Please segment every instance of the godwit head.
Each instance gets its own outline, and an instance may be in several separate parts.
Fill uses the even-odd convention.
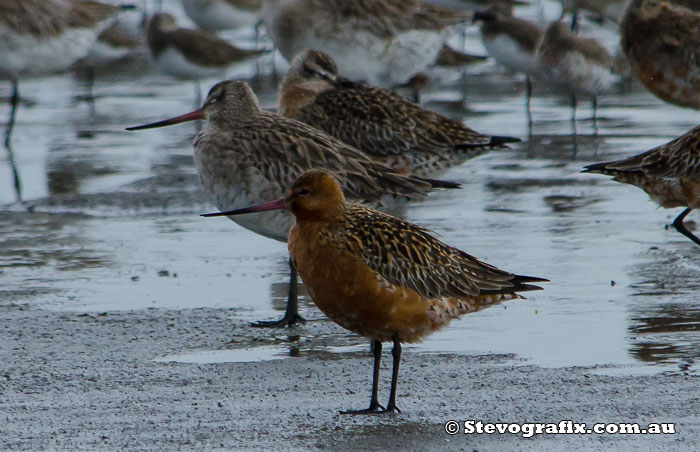
[[[242,118],[248,118],[252,115],[261,111],[257,98],[247,83],[237,80],[221,81],[211,88],[201,108],[195,110],[186,114],[153,123],[126,128],[130,131],[147,129],[168,126],[194,120],[206,120],[209,128],[222,130],[226,130],[236,126]]]
[[[313,103],[320,94],[333,90],[338,79],[338,69],[333,59],[327,54],[321,51],[306,49],[295,56],[286,75],[281,83],[278,95],[279,112],[285,117],[296,118],[299,109]]]
[[[285,79],[296,79],[308,81],[326,81],[328,85],[338,77],[338,68],[335,62],[327,53],[310,49],[306,49],[297,55],[293,59]]]

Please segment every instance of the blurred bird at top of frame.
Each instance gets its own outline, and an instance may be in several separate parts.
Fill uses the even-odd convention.
[[[374,358],[371,399],[368,409],[340,412],[346,414],[400,413],[396,403],[396,394],[402,343],[414,343],[448,324],[451,320],[510,299],[524,298],[517,292],[541,290],[539,286],[531,284],[548,280],[510,273],[480,261],[474,257],[437,239],[427,229],[372,209],[346,202],[340,185],[330,172],[311,170],[300,175],[283,198],[258,206],[204,216],[232,215],[277,210],[289,210],[297,219],[289,234],[288,246],[291,258],[315,304],[330,319],[344,328],[371,340]],[[382,342],[393,341],[393,366],[389,400],[385,408],[380,405],[378,399],[378,383]]]
[[[512,7],[498,7],[475,12],[475,21],[482,21],[481,30],[482,42],[490,56],[499,64],[509,70],[518,73],[524,73],[526,77],[527,97],[530,98],[532,89],[531,77],[538,77],[542,75],[542,70],[537,59],[537,50],[542,40],[543,30],[537,25],[529,21],[512,16]]]
[[[12,84],[11,112],[5,139],[8,146],[19,99],[18,79],[27,76],[34,76],[58,72],[69,68],[74,62],[86,56],[100,33],[106,29],[124,8],[86,0],[2,0],[0,4],[0,78],[9,79]]]
[[[526,6],[530,4],[530,2],[525,0],[423,0],[424,2],[456,10],[484,10],[493,7],[501,7]]]
[[[576,30],[580,10],[585,10],[595,15],[600,21],[607,20],[617,25],[621,20],[626,7],[630,0],[560,0],[562,7],[562,15],[560,19],[563,19],[566,14],[572,14],[571,30]]]
[[[700,109],[700,2],[694,1],[695,9],[687,7],[693,2],[654,0],[633,0],[625,13],[621,26],[621,47],[630,64],[632,71],[647,89],[660,99],[680,106]]]
[[[467,11],[455,11],[413,0],[263,0],[263,20],[270,35],[283,56],[289,61],[298,53],[308,48],[324,51],[334,58],[342,73],[354,80],[361,80],[380,86],[391,86],[405,82],[434,63],[452,27],[472,20],[472,13]]]
[[[183,9],[189,18],[202,30],[214,33],[229,30],[234,30],[247,27],[251,27],[260,22],[262,13],[262,0],[182,0]]]
[[[162,73],[178,78],[196,81],[197,104],[199,104],[200,96],[199,79],[214,77],[221,79],[225,78],[226,71],[233,66],[255,58],[271,49],[241,49],[234,46],[210,33],[204,31],[179,28],[173,16],[164,12],[153,16],[149,21],[147,29],[147,37],[150,53],[157,67]]]
[[[108,65],[116,61],[135,56],[147,57],[148,53],[145,35],[145,12],[134,9],[130,11],[126,11],[117,17],[113,24],[101,33],[91,47],[87,55],[76,63],[77,66],[85,69],[86,73],[88,92],[88,98],[92,98],[92,88],[94,84],[96,67]]]
[[[577,95],[587,95],[592,97],[594,114],[597,107],[597,96],[612,92],[615,87],[622,79],[616,62],[612,55],[600,44],[596,40],[575,36],[564,22],[557,21],[550,24],[546,30],[537,52],[537,57],[546,77],[552,81],[565,87],[570,93],[572,97],[572,103],[575,109]]]
[[[204,127],[194,140],[194,162],[205,190],[212,196],[218,208],[226,211],[281,196],[301,172],[314,167],[328,169],[339,178],[348,197],[353,200],[370,202],[376,205],[391,206],[409,199],[423,198],[433,187],[458,188],[459,184],[418,178],[399,174],[387,166],[373,160],[358,150],[304,123],[262,110],[253,91],[245,82],[232,80],[218,83],[211,90],[201,109],[175,118],[129,129],[134,130],[171,125],[190,120],[205,120]],[[260,216],[231,218],[239,225],[266,237],[285,242],[294,219],[283,212],[271,212]],[[292,265],[289,297],[285,315],[280,321],[258,322],[256,326],[288,326],[305,321],[298,313],[295,270]]]
[[[673,225],[676,230],[700,245],[700,239],[686,227],[683,221],[692,210],[700,208],[700,125],[683,135],[665,144],[638,155],[621,160],[594,164],[586,167],[583,172],[597,173],[614,176],[614,180],[640,187],[657,203],[662,207],[667,208],[685,207],[684,211],[674,220]]]
[[[278,95],[280,115],[298,120],[317,128],[403,173],[432,177],[452,167],[495,148],[506,148],[506,143],[519,142],[519,138],[483,135],[458,122],[423,108],[419,105],[389,90],[351,81],[339,75],[337,66],[328,54],[314,50],[305,50],[295,57],[279,89]]]

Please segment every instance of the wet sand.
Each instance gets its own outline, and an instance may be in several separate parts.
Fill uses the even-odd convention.
[[[0,450],[259,450],[414,451],[591,450],[688,451],[700,448],[698,377],[676,373],[641,376],[603,376],[596,367],[544,369],[507,355],[404,354],[398,398],[402,414],[385,416],[343,416],[338,410],[364,407],[368,401],[371,364],[370,350],[334,354],[323,349],[340,329],[322,320],[286,332],[255,331],[239,320],[237,309],[150,310],[80,314],[53,312],[12,304],[2,306],[0,364]],[[537,435],[527,440],[518,435],[447,435],[444,430],[446,420],[497,422],[658,422],[676,422],[677,435]],[[294,358],[245,363],[186,364],[155,361],[174,353],[261,347],[272,344],[288,346]],[[380,399],[387,397],[390,364],[386,353],[380,384]],[[296,335],[317,337],[315,344],[301,343]]]

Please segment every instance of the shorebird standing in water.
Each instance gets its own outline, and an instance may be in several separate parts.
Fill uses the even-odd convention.
[[[683,222],[686,216],[694,209],[700,208],[700,125],[679,137],[665,144],[638,155],[622,160],[594,164],[586,166],[583,172],[597,173],[614,176],[614,180],[640,187],[656,202],[662,207],[667,208],[685,207],[685,209],[673,222],[674,228],[700,246],[700,239],[687,229]]]
[[[546,76],[556,83],[563,85],[570,91],[575,116],[576,100],[578,95],[587,95],[592,97],[593,113],[593,118],[595,121],[597,108],[597,96],[603,94],[611,92],[615,85],[620,82],[621,78],[616,72],[615,61],[608,51],[595,40],[576,36],[572,33],[564,22],[559,21],[549,24],[537,52],[537,57]]]
[[[433,176],[491,149],[506,147],[504,143],[519,142],[518,138],[482,135],[463,124],[422,108],[417,104],[391,91],[360,83],[353,82],[340,76],[334,60],[326,53],[314,50],[306,50],[295,57],[279,89],[279,113],[286,117],[299,120],[319,129],[403,173],[424,176]]]
[[[390,86],[405,82],[434,63],[444,43],[449,28],[470,21],[473,13],[465,11],[455,11],[413,0],[265,0],[263,7],[263,20],[270,35],[283,56],[289,61],[298,53],[308,48],[326,52],[334,58],[342,74],[354,80],[362,80],[375,85]]]
[[[700,60],[697,53],[700,48],[700,3],[696,1],[633,0],[626,11],[620,28],[621,34],[621,47],[631,66],[632,70],[645,87],[662,100],[681,106],[700,109]],[[695,5],[694,9],[690,8],[691,4]]]
[[[262,10],[262,0],[182,0],[182,4],[186,14],[200,29],[213,33],[229,30],[233,30],[255,25],[261,20]]]
[[[147,36],[150,53],[157,67],[162,73],[178,78],[195,81],[196,93],[196,102],[199,106],[201,98],[201,92],[199,81],[204,78],[225,78],[226,71],[233,66],[257,57],[270,50],[240,49],[217,37],[204,31],[179,28],[173,16],[169,14],[161,13],[155,15],[150,19],[147,30]]]
[[[78,60],[85,57],[100,33],[109,26],[111,19],[123,8],[87,0],[2,0],[0,4],[0,78],[9,79],[12,84],[11,111],[5,138],[5,146],[9,147],[11,134],[19,101],[19,78],[26,76],[34,76],[53,73],[65,70]]]
[[[431,181],[399,174],[383,164],[374,161],[358,150],[308,125],[261,109],[254,93],[246,83],[241,81],[225,81],[213,86],[201,108],[185,115],[151,124],[127,129],[134,130],[165,126],[198,119],[205,119],[205,125],[194,141],[194,161],[204,187],[212,196],[218,208],[227,211],[282,196],[300,173],[312,168],[326,168],[342,181],[346,195],[353,200],[379,202],[385,205],[401,200],[424,197],[434,184],[441,185],[438,181]],[[263,236],[286,242],[294,218],[283,212],[270,212],[261,216],[231,218],[238,224]],[[290,292],[285,316],[280,321],[258,322],[255,326],[288,326],[304,320],[298,315],[296,288],[296,272],[290,261],[291,271]],[[457,184],[443,183],[444,187],[457,187]]]
[[[482,42],[490,56],[499,64],[509,70],[518,73],[524,73],[526,77],[526,92],[528,107],[531,99],[532,89],[531,78],[541,76],[543,72],[537,59],[537,50],[542,40],[543,32],[539,26],[526,20],[517,18],[512,16],[512,7],[499,7],[476,12],[474,19],[482,22],[481,30]]]
[[[259,206],[211,214],[205,216],[231,215],[278,210],[289,210],[297,219],[290,232],[288,245],[291,258],[315,304],[327,317],[341,326],[372,341],[374,360],[371,399],[368,409],[341,412],[347,414],[392,413],[400,411],[395,403],[402,343],[414,343],[448,324],[451,320],[510,299],[523,298],[518,292],[541,290],[539,286],[530,284],[547,280],[509,273],[487,264],[460,250],[444,244],[424,228],[369,208],[347,203],[337,179],[325,171],[312,170],[304,173],[293,184],[285,197]],[[393,342],[393,366],[389,401],[385,408],[378,401],[378,384],[382,342]]]

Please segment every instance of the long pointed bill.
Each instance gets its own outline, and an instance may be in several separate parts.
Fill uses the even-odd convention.
[[[286,210],[285,198],[281,198],[274,201],[268,203],[250,207],[228,211],[222,212],[203,214],[201,216],[205,217],[226,216],[243,214],[266,211],[275,210]]]
[[[153,123],[132,127],[125,128],[130,131],[146,129],[162,127],[177,124],[184,122],[196,120],[200,120],[204,119],[203,113],[201,109],[198,109],[183,115]]]

